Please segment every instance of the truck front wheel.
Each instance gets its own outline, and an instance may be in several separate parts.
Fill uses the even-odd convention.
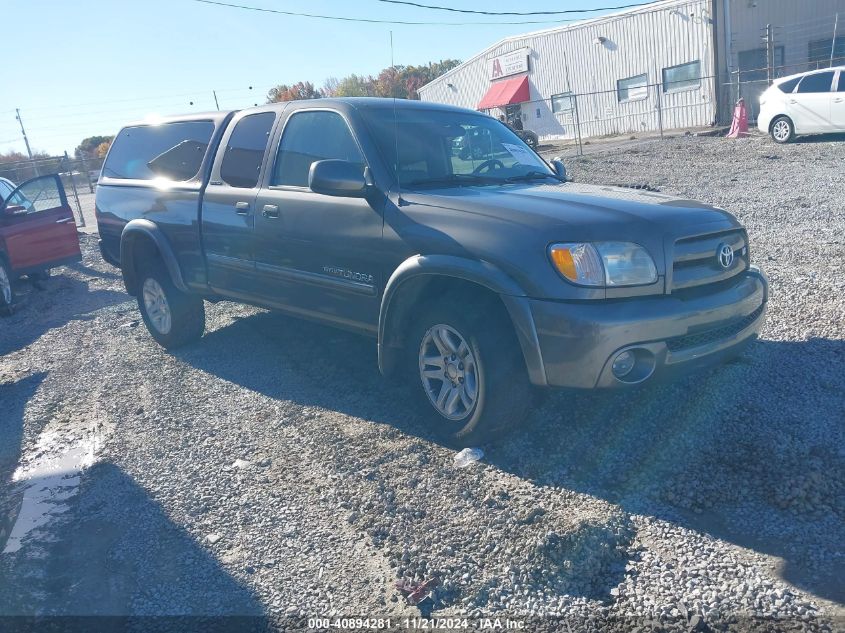
[[[423,315],[417,322],[409,346],[412,380],[419,399],[438,435],[449,442],[465,446],[487,441],[519,425],[527,412],[531,391],[522,356],[509,322],[502,318],[490,318],[490,313],[473,318],[460,310],[448,308],[434,308]]]
[[[156,263],[143,268],[139,277],[139,286],[137,298],[141,314],[148,331],[159,344],[168,349],[176,348],[198,340],[203,334],[205,327],[205,316],[203,300],[198,296],[183,292],[176,288],[163,265]]]

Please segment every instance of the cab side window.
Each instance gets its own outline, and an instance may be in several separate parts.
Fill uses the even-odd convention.
[[[267,112],[245,116],[237,123],[228,141],[221,165],[220,176],[223,181],[233,187],[246,188],[253,188],[257,185],[260,169],[275,119],[275,113]]]
[[[845,92],[845,71],[840,71],[839,79],[838,84],[838,92]]]
[[[284,186],[307,187],[310,167],[313,162],[328,159],[336,159],[348,161],[360,166],[363,173],[364,159],[344,119],[338,113],[327,111],[307,111],[293,114],[285,126],[276,158],[274,172],[271,184]]]

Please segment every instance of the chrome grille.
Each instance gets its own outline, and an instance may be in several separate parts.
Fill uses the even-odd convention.
[[[675,242],[674,249],[671,292],[720,282],[728,279],[748,269],[749,259],[747,240],[744,231],[726,232],[680,239]],[[734,258],[733,263],[726,269],[719,263],[718,250],[723,243],[733,248]]]

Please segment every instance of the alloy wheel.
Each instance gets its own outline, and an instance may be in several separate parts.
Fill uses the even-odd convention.
[[[429,399],[440,415],[450,420],[456,421],[463,420],[471,414],[477,402],[479,390],[477,362],[469,345],[462,335],[449,325],[437,324],[427,330],[420,345],[419,356],[419,371],[423,387]]]
[[[159,283],[153,278],[147,278],[144,282],[142,290],[143,299],[145,308],[150,321],[154,328],[162,335],[166,335],[170,332],[172,320],[170,307],[163,289]]]
[[[780,120],[775,123],[773,130],[773,135],[777,141],[782,142],[788,140],[791,134],[791,129],[789,123],[785,120]]]

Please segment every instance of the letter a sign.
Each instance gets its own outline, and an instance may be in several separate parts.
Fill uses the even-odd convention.
[[[503,74],[501,66],[501,62],[499,58],[492,59],[492,64],[491,79],[495,79],[503,76]]]
[[[529,71],[528,62],[530,51],[528,48],[523,48],[489,59],[488,62],[488,77],[490,81],[505,77]]]

